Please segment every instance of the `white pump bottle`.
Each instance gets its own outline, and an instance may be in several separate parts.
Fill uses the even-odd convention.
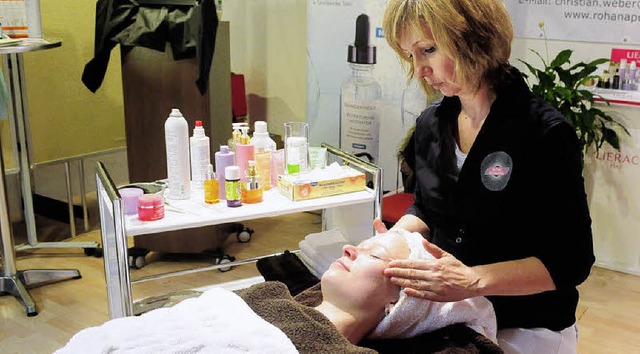
[[[202,189],[204,186],[204,181],[207,175],[208,167],[210,163],[210,139],[206,135],[201,120],[196,120],[193,135],[190,139],[191,178],[192,186],[197,189]]]

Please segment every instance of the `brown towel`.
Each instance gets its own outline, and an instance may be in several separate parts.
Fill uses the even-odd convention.
[[[323,353],[332,354],[338,353],[351,354],[367,354],[376,353],[376,351],[351,344],[345,337],[340,334],[332,323],[322,314],[313,308],[296,302],[290,294],[287,286],[282,283],[270,281],[254,285],[249,288],[240,290],[236,292],[258,315],[284,332],[289,338],[300,353],[319,354]]]

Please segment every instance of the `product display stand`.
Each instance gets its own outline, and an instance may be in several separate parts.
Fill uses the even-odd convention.
[[[18,246],[19,250],[38,248],[75,248],[94,249],[98,247],[97,242],[38,242],[37,237],[33,204],[31,177],[30,146],[28,113],[22,53],[31,52],[61,47],[61,41],[49,41],[37,38],[26,38],[17,44],[0,48],[0,55],[2,55],[7,76],[6,80],[11,97],[11,105],[7,106],[14,129],[20,149],[17,157],[19,162],[20,179],[22,188],[22,197],[24,208],[24,217],[26,225],[28,244]],[[75,226],[73,217],[69,222],[74,235]],[[70,193],[68,195],[71,212],[73,206]]]
[[[31,191],[30,168],[26,130],[28,126],[26,116],[26,100],[21,53],[59,47],[61,42],[48,42],[43,40],[27,39],[19,44],[0,48],[0,53],[3,57],[12,100],[8,108],[10,116],[17,125],[17,131],[18,141],[21,147],[19,154],[19,164],[25,215],[25,220],[27,227],[29,244],[42,247],[37,241],[35,231],[35,224]],[[52,270],[38,269],[17,271],[15,261],[15,251],[9,211],[4,173],[0,179],[0,219],[2,270],[2,274],[0,278],[0,293],[10,293],[24,303],[25,309],[28,316],[34,316],[38,313],[34,302],[25,288],[68,279],[81,277],[79,270],[50,269]],[[4,166],[2,153],[0,149],[0,171],[4,172]],[[96,247],[97,243],[83,243],[80,247]],[[67,247],[78,247],[67,242]]]

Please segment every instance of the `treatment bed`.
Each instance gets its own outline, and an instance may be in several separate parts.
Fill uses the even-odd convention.
[[[281,255],[264,258],[258,261],[257,265],[265,279],[279,279],[255,284],[250,287],[232,292],[219,287],[214,287],[203,292],[200,296],[186,299],[171,307],[157,309],[138,316],[113,319],[99,326],[88,328],[79,332],[62,348],[54,354],[79,353],[279,353],[434,353],[503,353],[495,343],[461,323],[448,325],[431,332],[404,339],[365,340],[358,345],[350,344],[322,314],[312,308],[321,301],[320,283],[293,252],[286,252]],[[315,284],[302,290],[302,285]]]

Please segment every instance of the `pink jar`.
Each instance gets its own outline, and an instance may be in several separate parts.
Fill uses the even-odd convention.
[[[142,194],[138,199],[138,218],[142,221],[152,221],[162,219],[164,216],[164,205],[162,195],[158,194]]]

